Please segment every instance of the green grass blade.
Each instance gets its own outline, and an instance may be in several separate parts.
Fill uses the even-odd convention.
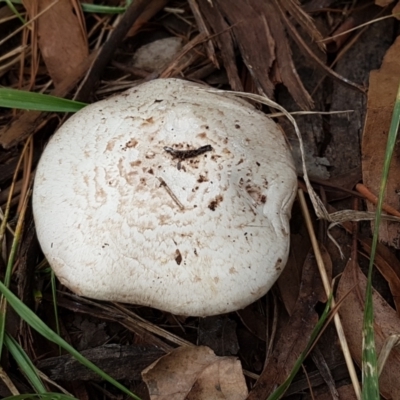
[[[18,11],[14,6],[13,2],[10,0],[5,0],[8,6],[15,15],[19,18],[23,25],[25,25],[26,21],[24,19]]]
[[[400,86],[399,86],[394,107],[388,138],[382,175],[380,188],[376,212],[373,237],[369,266],[364,315],[363,332],[363,345],[362,378],[363,382],[362,397],[363,400],[380,400],[376,347],[375,349],[373,304],[372,295],[372,275],[380,224],[383,202],[391,160],[396,143],[397,136],[400,120]]]
[[[60,334],[59,321],[58,315],[57,300],[57,293],[56,280],[54,272],[52,269],[50,269],[51,281],[52,295],[54,311],[55,320],[56,328],[56,332],[59,336]],[[60,356],[61,354],[61,347],[60,350]]]
[[[18,218],[17,224],[15,230],[15,234],[12,243],[10,254],[8,258],[6,270],[4,280],[4,286],[8,288],[10,284],[13,266],[14,266],[14,261],[16,256],[22,233],[23,225],[24,223],[28,200],[30,196],[30,191],[28,191],[25,197],[23,204],[22,209]],[[2,294],[0,297],[0,359],[1,357],[4,342],[7,308],[7,304],[6,300]]]
[[[85,3],[81,3],[82,9],[83,11],[88,13],[105,14],[120,14],[125,12],[126,11],[126,7],[116,7],[110,6],[100,5]]]
[[[87,104],[44,94],[12,89],[0,88],[0,107],[30,110],[54,112],[76,112],[85,107]]]
[[[107,6],[103,5],[99,5],[87,3],[81,3],[82,10],[87,13],[108,14],[118,14],[122,13],[126,11],[126,7]],[[6,2],[13,11],[21,20],[23,24],[25,23],[24,19],[20,15],[14,7],[13,4],[22,4],[22,0],[0,0],[0,4],[2,2]]]
[[[74,358],[97,374],[103,379],[107,381],[126,394],[134,399],[139,400],[141,399],[125,387],[107,374],[90,361],[83,356],[63,339],[59,336],[51,329],[30,309],[23,303],[0,281],[0,291],[20,317],[45,338],[55,343],[70,353]]]
[[[4,339],[4,343],[7,348],[30,383],[34,390],[38,393],[42,394],[47,392],[45,387],[39,376],[35,367],[30,359],[23,349],[15,339],[7,334],[6,334]]]
[[[64,394],[47,392],[48,393],[38,394],[24,394],[12,396],[4,398],[2,399],[5,400],[36,400],[34,399],[43,400],[78,400],[77,398],[69,396]]]

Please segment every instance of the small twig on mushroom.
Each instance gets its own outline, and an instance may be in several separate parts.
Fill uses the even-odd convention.
[[[173,149],[175,148],[164,146],[164,150],[174,156],[181,159],[193,158],[205,153],[205,152],[212,151],[213,149],[211,145],[204,145],[206,146],[202,146],[197,149],[181,150]]]
[[[184,206],[182,204],[179,200],[166,183],[162,178],[158,177],[159,182],[160,180],[161,186],[165,187],[165,188],[167,192],[178,206],[181,210],[184,210]]]

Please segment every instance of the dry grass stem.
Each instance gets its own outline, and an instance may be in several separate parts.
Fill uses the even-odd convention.
[[[330,297],[332,293],[332,289],[326,272],[323,260],[313,226],[303,191],[299,188],[298,193],[298,197],[300,202],[301,208],[306,224],[316,259],[316,260],[323,284],[327,296]],[[361,400],[361,390],[354,364],[352,359],[339,314],[337,312],[334,316],[334,321],[336,329],[345,359],[347,366],[357,399]],[[332,307],[335,307],[335,302],[333,297],[332,300]]]

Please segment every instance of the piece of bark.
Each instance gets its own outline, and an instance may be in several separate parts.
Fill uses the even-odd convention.
[[[223,0],[218,0],[214,2],[214,6],[218,5],[221,12],[228,21],[231,27],[245,64],[251,75],[255,83],[271,98],[273,97],[274,85],[269,76],[275,57],[274,51],[275,43],[268,26],[264,15],[258,14],[249,4],[246,0],[238,0],[230,2]]]
[[[125,346],[114,344],[110,344],[82,351],[81,354],[115,379],[120,380],[136,380],[141,379],[141,371],[166,353],[154,346],[139,346],[137,345]],[[98,381],[102,379],[94,372],[84,366],[70,355],[65,355],[57,357],[53,357],[39,361],[36,366],[54,380],[74,381],[81,380],[81,381],[94,380]]]
[[[295,101],[301,109],[306,110],[314,108],[313,100],[305,88],[298,74],[292,57],[292,53],[284,27],[280,18],[278,10],[274,6],[272,2],[267,2],[263,0],[251,0],[251,3],[254,9],[260,14],[265,15],[266,20],[271,31],[276,44],[275,48],[276,64],[275,70],[279,73],[279,80],[284,84]]]
[[[196,0],[187,0],[190,7],[196,22],[199,32],[204,34],[207,37],[211,36],[209,31],[203,18]],[[219,68],[219,64],[216,56],[214,46],[212,40],[208,40],[205,44],[205,48],[209,59],[215,66],[215,67]]]
[[[221,14],[217,7],[212,7],[208,0],[199,0],[199,6],[215,35],[214,35],[213,39],[221,52],[221,56],[232,90],[237,91],[243,91],[243,86],[239,77],[236,60],[233,39],[229,26]]]

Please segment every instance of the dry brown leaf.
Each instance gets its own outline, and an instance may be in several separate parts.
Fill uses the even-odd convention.
[[[379,193],[380,183],[384,160],[387,140],[393,109],[399,82],[400,70],[400,60],[398,56],[400,49],[400,36],[386,53],[381,68],[370,73],[369,89],[368,96],[367,113],[362,142],[362,161],[363,183],[375,193]],[[398,194],[400,191],[400,181],[399,177],[400,165],[400,157],[393,157],[387,183],[385,202],[398,210],[400,209],[400,198]],[[398,249],[400,248],[400,226],[398,222],[382,221],[379,232],[381,240]],[[375,211],[375,206],[367,202],[368,211]]]
[[[265,316],[261,314],[257,303],[253,303],[242,310],[239,310],[236,312],[239,317],[241,321],[248,331],[259,339],[265,342],[268,330],[267,329],[266,320]]]
[[[392,3],[395,0],[375,0],[375,4],[382,7],[385,7]]]
[[[62,82],[71,73],[87,58],[89,53],[87,39],[80,23],[81,19],[76,15],[76,10],[73,6],[71,0],[61,0],[51,7],[44,14],[38,18],[38,25],[37,34],[42,57],[55,86]],[[31,19],[54,2],[53,0],[38,0],[37,11],[34,2],[24,0],[24,4]]]
[[[397,312],[397,314],[400,318],[400,261],[389,250],[389,249],[382,245],[377,247],[376,255],[374,262],[380,272],[388,283],[391,291]],[[364,239],[360,241],[363,248],[370,254],[372,241],[371,239]]]
[[[296,361],[306,346],[310,338],[311,333],[317,322],[318,316],[314,308],[317,303],[326,297],[313,253],[309,252],[303,267],[303,272],[299,295],[291,317],[287,323],[277,335],[278,339],[271,355],[268,359],[262,373],[251,391],[247,400],[258,400],[262,398],[267,398],[275,389],[279,385],[283,383],[290,373]]]
[[[375,264],[385,280],[387,281],[392,294],[397,312],[400,318],[400,262],[394,254],[383,244],[378,244],[375,257]],[[359,235],[358,240],[362,248],[369,256],[371,251],[371,246],[372,240],[368,238],[364,238]],[[350,222],[344,222],[340,225],[349,233],[352,234],[353,230],[352,226]],[[330,206],[329,208],[329,212],[334,212],[337,210]]]
[[[162,357],[143,371],[142,376],[148,388],[151,399],[164,400],[170,399],[179,400],[208,400],[219,399],[244,400],[247,395],[247,388],[241,366],[240,361],[233,357],[217,357],[210,348],[203,346],[197,347],[181,347]]]
[[[294,233],[292,228],[290,243],[291,242],[289,257],[286,266],[278,279],[277,283],[279,288],[280,296],[289,315],[292,315],[299,294],[302,270],[304,262],[311,246],[310,240],[306,230],[305,224],[302,224],[299,228],[298,232]]]
[[[352,385],[346,385],[338,388],[337,389],[337,390],[339,394],[339,398],[342,400],[357,400],[357,398]],[[314,399],[315,400],[332,400],[332,396],[331,393],[327,392],[326,393],[317,395]]]
[[[399,20],[400,18],[400,2],[397,2],[395,6],[394,6],[392,10],[392,14],[395,18]]]
[[[358,265],[349,261],[342,275],[337,292],[337,297],[338,301],[342,298],[347,295],[339,310],[349,347],[353,358],[360,367],[362,356],[362,335],[364,304],[364,300],[367,280]],[[400,331],[400,321],[395,312],[375,290],[373,294],[374,310],[374,320],[375,340],[377,352],[379,354],[385,340],[389,335],[399,333]],[[390,355],[380,377],[380,390],[382,395],[388,399],[400,399],[400,382],[399,378],[400,364],[400,354],[399,350],[394,350]]]

